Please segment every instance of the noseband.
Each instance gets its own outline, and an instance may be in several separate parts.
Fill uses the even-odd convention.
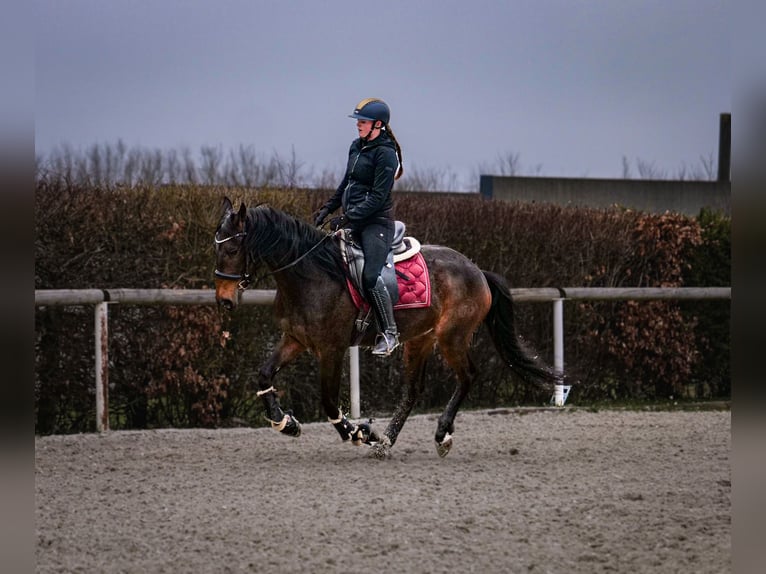
[[[245,289],[252,283],[252,276],[247,272],[248,262],[248,256],[246,251],[244,269],[241,274],[234,274],[221,272],[216,268],[214,271],[214,276],[219,279],[232,280],[238,281],[238,287],[241,291]],[[217,235],[214,238],[215,244],[218,245],[234,239],[247,236],[245,232],[240,232],[223,239],[218,240]]]

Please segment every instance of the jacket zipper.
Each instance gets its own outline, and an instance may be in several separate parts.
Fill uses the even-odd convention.
[[[350,173],[353,173],[354,170],[359,158],[360,158],[361,154],[368,146],[363,146],[358,153],[351,168]],[[350,177],[344,192],[344,199],[347,201],[343,203],[347,203],[348,197],[347,192],[352,184],[353,181]],[[344,211],[346,210],[346,205],[343,205]]]

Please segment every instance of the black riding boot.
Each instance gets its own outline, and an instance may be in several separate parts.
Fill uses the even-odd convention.
[[[388,356],[399,344],[397,327],[394,319],[393,306],[390,295],[381,277],[378,277],[376,284],[369,292],[372,305],[374,309],[380,332],[374,348],[371,354]]]

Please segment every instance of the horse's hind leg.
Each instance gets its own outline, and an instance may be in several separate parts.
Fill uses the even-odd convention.
[[[384,433],[381,443],[374,448],[372,455],[380,459],[389,455],[388,449],[396,442],[398,436],[415,403],[422,393],[424,386],[425,370],[428,357],[432,353],[435,341],[431,336],[410,340],[404,344],[404,367],[405,367],[401,398]]]
[[[340,390],[340,382],[345,351],[339,351],[336,347],[326,351],[320,351],[320,363],[321,397],[322,405],[329,421],[334,427],[344,442],[351,440],[357,446],[377,441],[377,437],[368,423],[352,424],[338,407]]]
[[[437,452],[441,458],[447,455],[452,445],[452,433],[454,433],[454,420],[458,410],[469,391],[476,372],[476,369],[468,353],[470,341],[461,339],[452,344],[445,344],[440,341],[440,345],[444,358],[456,373],[458,381],[457,385],[443,413],[439,418],[435,437]]]
[[[274,377],[281,368],[305,350],[305,346],[287,335],[283,335],[277,347],[269,358],[260,368],[258,383],[259,390],[257,394],[263,399],[264,405],[272,427],[284,434],[297,437],[301,434],[300,422],[290,413],[283,412],[276,397],[276,390],[272,384]]]

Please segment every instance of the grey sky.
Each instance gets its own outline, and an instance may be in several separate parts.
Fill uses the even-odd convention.
[[[719,113],[731,111],[729,3],[711,0],[527,1],[388,0],[376,2],[231,0],[36,0],[35,133],[37,153],[45,153],[64,142],[80,147],[123,140],[127,145],[166,149],[220,144],[225,150],[249,144],[265,156],[295,154],[308,170],[341,171],[355,128],[348,115],[360,99],[380,96],[392,106],[392,127],[403,148],[406,168],[449,171],[465,179],[504,156],[518,152],[523,173],[557,176],[622,177],[622,158],[645,160],[672,174],[683,166],[699,166],[701,156],[717,158]]]

